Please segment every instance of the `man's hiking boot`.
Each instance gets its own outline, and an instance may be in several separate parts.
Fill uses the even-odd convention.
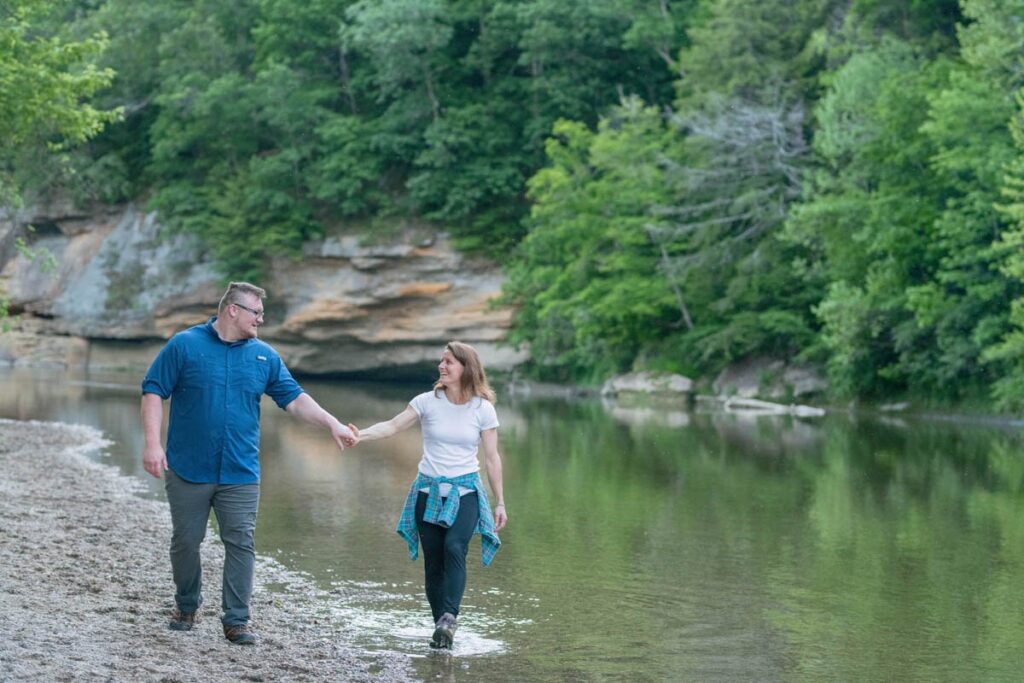
[[[197,619],[198,610],[190,612],[185,612],[176,608],[171,617],[169,628],[176,631],[191,631]]]
[[[450,613],[445,612],[438,620],[432,638],[431,646],[436,648],[449,649],[453,646],[454,635],[457,629],[456,617]]]
[[[258,639],[256,634],[251,630],[247,624],[239,624],[235,625],[224,625],[223,629],[225,637],[233,644],[242,645],[252,645],[256,644]]]

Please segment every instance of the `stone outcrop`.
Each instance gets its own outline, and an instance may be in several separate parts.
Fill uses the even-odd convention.
[[[827,381],[813,368],[801,365],[789,365],[780,360],[763,357],[753,357],[736,363],[724,369],[713,382],[712,388],[719,396],[733,396],[741,398],[759,398],[777,401],[823,394],[828,388]]]
[[[685,397],[693,391],[693,380],[677,374],[644,371],[615,376],[606,381],[601,390],[602,396],[613,396],[621,398],[631,396],[662,397]]]
[[[526,353],[504,346],[512,311],[491,305],[500,292],[501,274],[495,262],[458,253],[445,235],[412,228],[384,242],[370,243],[365,235],[340,235],[307,244],[300,259],[275,258],[265,283],[267,320],[261,335],[278,349],[295,372],[317,374],[374,372],[399,374],[433,368],[445,341],[459,339],[478,347],[490,369],[508,369],[526,360]],[[16,221],[0,222],[0,292],[20,319],[21,341],[0,335],[7,361],[32,357],[26,335],[84,339],[87,351],[64,354],[70,364],[84,357],[90,365],[146,364],[164,338],[213,314],[223,287],[219,276],[195,238],[165,230],[154,215],[130,206],[84,216],[68,205],[53,205],[46,210],[21,214],[17,220],[36,226],[29,246],[48,257],[31,259],[12,247]]]
[[[28,364],[38,367],[46,367],[63,368],[84,366],[88,359],[88,341],[80,337],[66,336],[46,336],[18,330],[10,330],[0,335],[0,365],[9,365],[16,366]]]

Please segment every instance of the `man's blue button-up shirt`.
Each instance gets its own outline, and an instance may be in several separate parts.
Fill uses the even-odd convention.
[[[142,383],[142,392],[155,394],[171,401],[166,454],[169,467],[184,480],[195,483],[249,484],[259,482],[260,398],[265,392],[283,409],[303,392],[278,355],[269,345],[257,339],[248,339],[231,342],[222,341],[213,326],[214,317],[204,324],[192,327],[173,336],[160,352],[149,369]]]

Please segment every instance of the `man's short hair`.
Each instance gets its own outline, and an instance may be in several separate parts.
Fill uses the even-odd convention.
[[[244,296],[254,296],[262,300],[266,295],[265,290],[252,284],[245,282],[231,282],[219,303],[218,310],[218,315],[222,314],[225,308],[229,305],[241,302]]]

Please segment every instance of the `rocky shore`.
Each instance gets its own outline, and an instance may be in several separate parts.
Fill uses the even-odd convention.
[[[272,559],[259,558],[253,602],[253,624],[263,639],[256,647],[233,646],[223,638],[216,609],[206,608],[193,632],[181,633],[167,630],[167,618],[173,606],[173,587],[167,555],[171,523],[165,503],[136,496],[138,483],[109,466],[92,461],[83,454],[104,446],[102,435],[93,428],[52,423],[0,420],[0,591],[0,681],[149,681],[176,682],[230,680],[255,681],[406,680],[412,676],[405,657],[368,653],[345,645],[344,632],[353,625],[318,621],[316,591]],[[204,581],[207,605],[217,605],[223,548],[210,537],[204,545]],[[270,585],[289,585],[286,593],[268,591]]]

